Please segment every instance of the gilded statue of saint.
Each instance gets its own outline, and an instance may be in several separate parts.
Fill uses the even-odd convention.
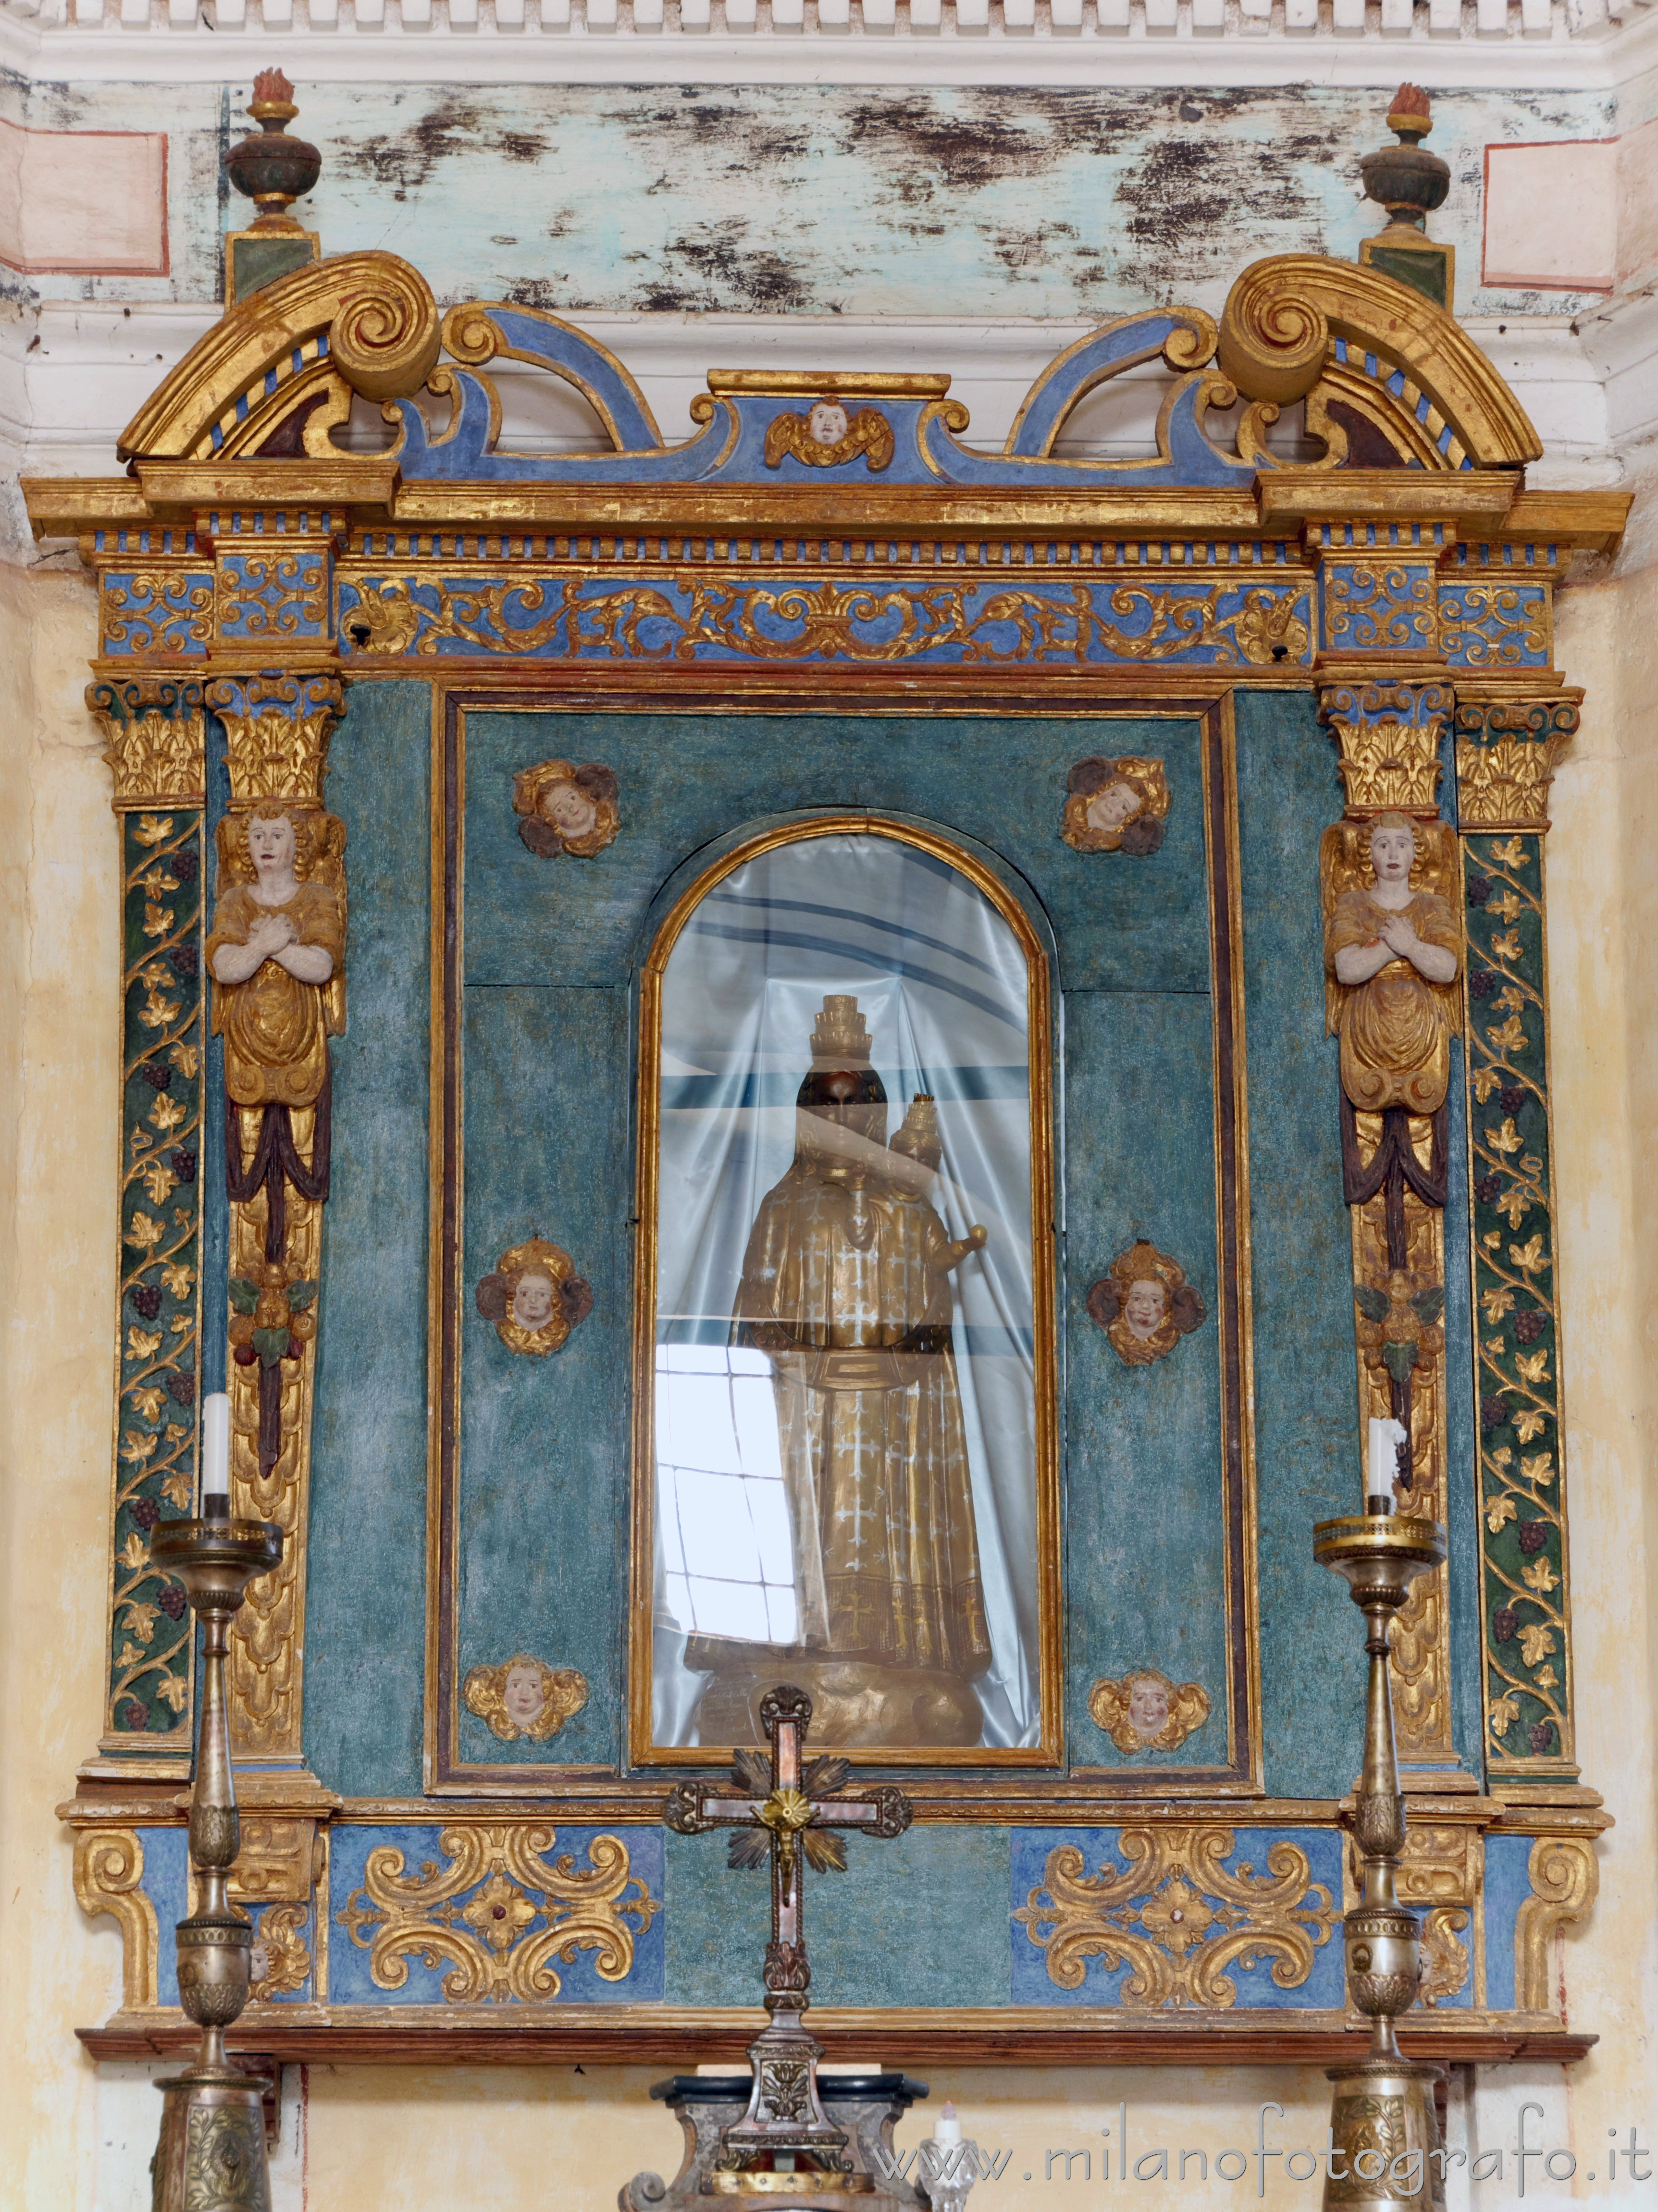
[[[225,816],[218,828],[219,890],[206,958],[214,983],[213,1028],[224,1035],[227,1096],[237,1105],[311,1107],[322,1091],[327,1073],[327,1037],[343,1033],[345,1024],[343,959],[346,915],[342,858],[345,828],[335,817],[314,811],[275,807]]]
[[[1398,1107],[1416,1116],[1436,1114],[1444,1103],[1449,1078],[1449,1037],[1456,1018],[1455,988],[1461,965],[1462,935],[1458,916],[1448,901],[1431,890],[1411,889],[1411,875],[1418,856],[1415,830],[1406,816],[1388,812],[1371,824],[1368,848],[1373,882],[1341,890],[1327,919],[1325,945],[1331,1030],[1339,1034],[1341,1087],[1356,1110],[1366,1114]]]
[[[972,1685],[991,1659],[952,1329],[952,1273],[987,1241],[982,1226],[952,1240],[931,1198],[941,1150],[934,1101],[919,1095],[889,1146],[887,1095],[871,1060],[869,1033],[854,997],[829,995],[816,1021],[811,1066],[798,1092],[794,1163],[762,1201],[749,1237],[733,1325],[733,1341],[769,1355],[793,1543],[800,1652],[829,1663],[810,1683],[829,1741],[977,1742],[983,1719]]]

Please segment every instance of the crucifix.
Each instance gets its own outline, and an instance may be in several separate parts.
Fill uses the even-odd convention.
[[[759,1711],[770,1743],[770,1758],[741,1748],[733,1753],[735,1793],[695,1782],[681,1783],[670,1793],[666,1823],[680,1834],[701,1834],[732,1827],[729,1864],[750,1869],[770,1858],[773,1929],[763,1966],[768,2023],[749,2050],[754,2081],[744,2117],[723,2130],[716,2169],[703,2185],[717,2194],[763,2194],[778,2203],[779,2176],[799,2174],[804,2191],[840,2194],[874,2192],[874,2176],[855,2171],[846,2152],[847,2133],[826,2118],[819,2097],[816,2070],[823,2049],[803,2026],[810,1979],[802,1918],[802,1874],[806,1865],[818,1872],[845,1870],[846,1847],[837,1830],[856,1829],[881,1838],[896,1838],[911,1824],[911,1804],[896,1785],[880,1785],[861,1793],[845,1789],[850,1762],[833,1756],[803,1764],[804,1743],[813,1709],[807,1694],[786,1685],[767,1692]]]

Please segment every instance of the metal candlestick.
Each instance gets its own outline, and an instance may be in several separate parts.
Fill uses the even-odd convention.
[[[1397,1897],[1397,1869],[1406,1836],[1405,1802],[1400,1791],[1389,1672],[1391,1620],[1418,1575],[1442,1564],[1446,1556],[1445,1530],[1433,1521],[1383,1513],[1325,1521],[1315,1528],[1315,1559],[1343,1576],[1366,1619],[1369,1669],[1363,1776],[1350,1826],[1363,1869],[1360,1901],[1344,1923],[1347,1985],[1354,2007],[1371,2021],[1371,2045],[1366,2059],[1333,2071],[1332,2151],[1323,2201],[1327,2212],[1362,2200],[1366,2212],[1436,2212],[1443,2204],[1442,2181],[1432,2161],[1440,2142],[1434,2098],[1440,2069],[1406,2060],[1399,2049],[1395,2023],[1416,1999],[1423,1972],[1418,1917]]]
[[[223,2034],[248,2002],[252,1923],[228,1899],[228,1882],[240,1847],[224,1683],[228,1626],[254,1577],[270,1573],[282,1559],[282,1533],[273,1524],[220,1517],[160,1522],[150,1539],[153,1561],[181,1582],[203,1629],[201,1719],[189,1823],[190,1861],[197,1885],[197,1911],[176,1925],[178,1979],[182,2008],[203,2030],[200,2051],[192,2067],[159,2083],[165,2097],[159,2144],[153,2164],[153,2212],[270,2212],[270,2192],[260,2083],[228,2063]]]

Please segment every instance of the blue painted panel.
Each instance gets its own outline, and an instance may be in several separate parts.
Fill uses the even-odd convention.
[[[1241,693],[1236,695],[1250,1128],[1262,1678],[1266,1789],[1272,1795],[1339,1797],[1350,1788],[1361,1756],[1363,1690],[1362,1624],[1340,1581],[1312,1561],[1313,1523],[1354,1509],[1357,1479],[1350,1221],[1342,1199],[1336,1042],[1325,1036],[1318,849],[1321,830],[1341,813],[1334,745],[1316,720],[1310,695]]]
[[[355,1935],[343,1914],[377,1911],[364,1887],[368,1854],[386,1847],[402,1852],[401,1879],[417,1881],[428,1868],[440,1872],[451,1863],[440,1845],[440,1824],[398,1826],[343,1826],[333,1831],[331,1887],[334,1922],[330,1938],[330,1997],[332,2003],[386,2006],[441,2005],[446,2001],[443,1984],[452,1963],[437,1960],[428,1966],[416,1947],[398,1954],[397,1964],[385,1968],[387,1978],[406,1968],[406,1980],[390,1988],[374,1980],[371,1952],[377,1926],[360,1922]],[[663,1996],[665,1946],[662,1911],[628,1916],[634,1939],[634,1963],[624,1978],[610,1981],[597,1972],[597,1950],[581,1948],[568,1964],[560,1958],[550,1962],[561,1982],[554,2003],[589,2005],[658,2002]],[[568,1856],[577,1875],[593,1872],[591,1849],[597,1838],[616,1832],[627,1849],[633,1874],[653,1900],[664,1899],[663,1830],[630,1826],[616,1832],[592,1826],[560,1826],[541,1855],[552,1863]],[[474,1932],[460,1916],[485,1884],[478,1883],[434,1902],[431,1918],[454,1918],[462,1933]],[[527,1883],[513,1886],[540,1911],[546,1893]],[[524,1922],[525,1933],[532,1936],[548,1923],[545,1917]],[[555,1906],[553,1919],[565,1917],[564,1909]]]
[[[429,855],[427,806],[431,709],[426,685],[398,683],[356,688],[331,746],[330,805],[348,824],[348,1031],[334,1042],[332,1188],[325,1215],[323,1280],[315,1385],[307,1635],[306,1751],[314,1772],[343,1795],[414,1794],[421,1789],[427,1467],[427,1261]]]
[[[1011,2002],[1021,2005],[1101,2007],[1117,2004],[1133,1968],[1127,1961],[1109,1965],[1099,1955],[1086,1959],[1083,1984],[1074,1990],[1062,1988],[1051,1977],[1040,1936],[1052,1923],[1011,1921]],[[1014,1911],[1053,1902],[1045,1883],[1051,1853],[1065,1845],[1082,1853],[1085,1878],[1127,1873],[1121,1828],[1014,1829],[1011,1852],[1011,1905]],[[1339,1917],[1329,1933],[1319,1941],[1316,1924],[1307,1930],[1315,1939],[1310,1971],[1303,1983],[1287,1989],[1272,1981],[1273,1954],[1268,1948],[1226,1967],[1240,2008],[1339,2008],[1344,2002],[1344,1964]],[[1223,1863],[1229,1877],[1269,1879],[1268,1856],[1274,1844],[1289,1843],[1305,1855],[1310,1877],[1303,1900],[1325,1908],[1340,1908],[1340,1837],[1330,1830],[1239,1828]],[[1159,1914],[1149,1929],[1139,1917],[1148,1896],[1132,1895],[1108,1909],[1112,1925],[1169,1948]],[[1207,1909],[1240,1919],[1248,1909],[1222,1897],[1205,1895]],[[1204,1929],[1199,1941],[1214,1942],[1227,1934],[1226,1921],[1218,1917]],[[1161,1894],[1182,1876],[1170,1873],[1152,1895]],[[1177,1908],[1196,1918],[1196,1911],[1183,1898]]]
[[[808,1880],[806,1905],[814,2005],[935,2007],[993,2005],[1010,2002],[1008,1947],[1004,1934],[1010,1836],[1006,1828],[928,1824],[887,1842],[852,1835],[846,1872]],[[731,1872],[722,1837],[683,1838],[669,1833],[667,1842],[667,1996],[680,2005],[758,2005],[769,1921],[769,1892],[764,1871]]]
[[[621,1671],[629,1522],[630,1190],[628,994],[617,988],[471,988],[465,994],[466,1245],[463,1298],[459,1673],[528,1650],[552,1667],[576,1666],[589,1681],[589,1702],[550,1740],[501,1741],[471,1712],[460,1713],[461,1758],[489,1763],[619,1763],[626,1696]],[[473,1288],[507,1249],[537,1233],[568,1249],[594,1292],[594,1308],[558,1353],[539,1358],[510,1351],[474,1306]]]
[[[1515,2002],[1515,1924],[1520,1907],[1532,1893],[1527,1866],[1534,1839],[1529,1836],[1494,1834],[1487,1836],[1485,1849],[1485,1917],[1487,2007],[1495,2010],[1511,2009]]]
[[[144,1861],[143,1887],[155,1911],[158,1926],[157,1991],[161,2003],[170,2007],[179,2004],[176,1946],[173,1932],[188,1911],[188,1832],[181,1827],[139,1830]]]
[[[474,713],[467,716],[467,983],[623,983],[643,954],[651,903],[673,872],[740,826],[804,810],[869,808],[919,817],[987,847],[1029,885],[1060,939],[1062,980],[1068,989],[1206,990],[1209,960],[1198,726],[1188,720],[1107,716],[918,720],[857,716],[604,715]],[[1173,798],[1163,848],[1150,856],[1075,853],[1060,837],[1067,771],[1077,760],[1102,753],[1163,757]],[[511,802],[513,772],[547,757],[604,763],[620,778],[621,836],[595,859],[537,859],[521,844]]]
[[[1223,1516],[1212,1003],[1207,994],[1074,994],[1066,1000],[1066,1259],[1067,1739],[1073,1764],[1149,1767],[1224,1765],[1227,1760],[1225,1531]],[[1143,1236],[1180,1262],[1205,1302],[1209,1319],[1161,1361],[1128,1368],[1085,1310],[1088,1289],[1119,1253]],[[1156,1667],[1176,1682],[1197,1680],[1211,1697],[1209,1720],[1176,1751],[1121,1753],[1087,1712],[1091,1683],[1140,1665]]]

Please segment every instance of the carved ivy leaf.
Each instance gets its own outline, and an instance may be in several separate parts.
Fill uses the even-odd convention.
[[[1498,994],[1495,1003],[1499,1010],[1516,1013],[1523,1009],[1527,1002],[1527,994],[1516,987],[1511,985],[1507,987]]]
[[[160,1349],[162,1340],[162,1331],[148,1332],[131,1324],[128,1332],[127,1356],[131,1360],[143,1361],[152,1358]]]
[[[1515,962],[1521,957],[1521,947],[1517,934],[1510,931],[1492,939],[1492,950],[1497,957],[1506,962]]]
[[[1533,1678],[1535,1686],[1540,1689],[1549,1690],[1558,1686],[1559,1680],[1552,1665],[1542,1668]]]
[[[1517,1231],[1524,1215],[1531,1210],[1531,1199],[1517,1186],[1510,1188],[1497,1203],[1495,1210],[1507,1219],[1510,1229]]]
[[[155,1434],[137,1431],[128,1431],[125,1437],[119,1456],[123,1462],[134,1466],[142,1466],[155,1453],[160,1439]]]
[[[1522,1273],[1530,1274],[1539,1273],[1551,1264],[1542,1252],[1542,1237],[1540,1232],[1533,1236],[1524,1246],[1511,1244],[1509,1248],[1509,1260]]]
[[[1492,1151],[1506,1157],[1523,1149],[1524,1139],[1517,1133],[1512,1117],[1506,1117],[1499,1128],[1490,1128],[1485,1131],[1485,1140]]]
[[[158,1607],[135,1600],[127,1601],[124,1613],[124,1624],[140,1644],[148,1645],[152,1640]]]
[[[287,1296],[290,1312],[299,1312],[309,1307],[316,1300],[319,1289],[319,1280],[307,1279],[297,1281],[288,1286]]]
[[[250,1316],[256,1311],[259,1295],[258,1284],[248,1279],[232,1276],[228,1282],[228,1292],[231,1304],[238,1313]]]
[[[143,1654],[137,1644],[129,1639],[112,1662],[116,1668],[125,1669],[137,1664],[143,1659]]]
[[[141,1538],[136,1534],[130,1534],[125,1544],[116,1554],[117,1562],[136,1575],[149,1565],[149,1553]]]
[[[1488,1028],[1487,1036],[1493,1048],[1504,1054],[1517,1054],[1526,1049],[1528,1041],[1523,1026],[1517,1014],[1510,1014],[1509,1020],[1499,1027]]]
[[[290,1333],[286,1327],[274,1328],[256,1328],[252,1333],[252,1341],[262,1364],[268,1368],[276,1366],[286,1354],[288,1346]]]
[[[1416,1345],[1406,1342],[1388,1341],[1382,1346],[1382,1357],[1388,1373],[1395,1382],[1405,1383],[1418,1364],[1418,1353]]]
[[[165,1391],[159,1387],[147,1386],[130,1392],[131,1402],[140,1416],[146,1420],[154,1421],[159,1419],[165,1400]]]
[[[1494,858],[1503,866],[1521,870],[1528,865],[1529,855],[1518,836],[1511,836],[1504,842],[1493,844],[1491,850]]]
[[[176,1716],[189,1698],[189,1686],[187,1679],[165,1671],[156,1686],[156,1693],[166,1701]]]
[[[1358,1283],[1353,1286],[1353,1296],[1359,1310],[1367,1320],[1378,1324],[1385,1320],[1390,1302],[1386,1292],[1372,1285]]]
[[[151,867],[141,878],[144,888],[153,897],[161,897],[177,890],[180,887],[179,878],[170,872],[165,864],[158,863]]]
[[[135,839],[142,845],[152,848],[164,842],[172,836],[174,826],[173,817],[143,814],[134,831]]]
[[[166,1288],[173,1297],[182,1299],[188,1296],[195,1279],[194,1269],[187,1263],[180,1261],[164,1266],[161,1271],[161,1279]]]
[[[155,900],[146,900],[143,934],[152,938],[165,936],[173,927],[174,918],[173,910],[161,907]]]
[[[1546,1484],[1555,1480],[1552,1452],[1546,1450],[1538,1454],[1523,1457],[1521,1463],[1521,1472],[1525,1478],[1535,1484]]]
[[[1518,1508],[1512,1496],[1503,1495],[1492,1499],[1486,1504],[1485,1514],[1488,1528],[1495,1535],[1510,1521],[1516,1517]]]
[[[186,1080],[193,1080],[197,1072],[200,1056],[198,1047],[179,1042],[171,1048],[168,1057]]]
[[[166,1029],[175,1021],[180,1010],[181,1001],[165,999],[159,991],[152,988],[139,1012],[139,1019],[148,1027],[154,1029]]]
[[[1524,909],[1521,902],[1511,890],[1504,889],[1500,896],[1491,898],[1487,903],[1487,912],[1506,924],[1511,924]]]
[[[1552,1631],[1540,1623],[1530,1623],[1522,1627],[1521,1633],[1521,1651],[1524,1662],[1528,1668],[1535,1668],[1545,1656],[1556,1649]]]
[[[164,1237],[165,1229],[162,1224],[142,1211],[135,1212],[123,1240],[129,1248],[142,1252],[148,1252]]]
[[[1514,1308],[1514,1294],[1506,1287],[1487,1290],[1481,1293],[1480,1302],[1484,1307],[1486,1323],[1495,1325]]]
[[[1498,1088],[1502,1081],[1500,1071],[1491,1067],[1485,1067],[1476,1071],[1473,1076],[1473,1086],[1477,1100],[1482,1105],[1487,1102],[1494,1091]]]
[[[192,1503],[193,1494],[193,1481],[189,1471],[176,1468],[166,1477],[161,1485],[162,1493],[168,1502],[182,1511],[187,1511]]]
[[[150,1160],[143,1172],[142,1180],[150,1202],[160,1204],[165,1200],[177,1184],[177,1177],[171,1167],[158,1157]]]
[[[149,1117],[152,1126],[163,1133],[168,1133],[181,1125],[188,1117],[185,1108],[169,1096],[162,1095],[158,1097]]]

